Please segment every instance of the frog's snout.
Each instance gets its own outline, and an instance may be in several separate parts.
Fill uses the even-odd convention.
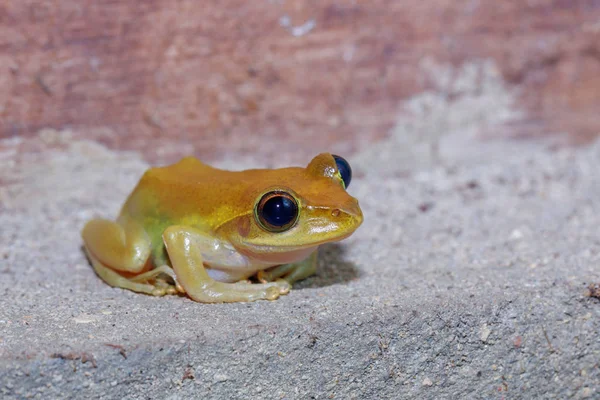
[[[333,218],[348,217],[353,221],[356,226],[359,226],[363,221],[363,215],[358,203],[358,200],[352,199],[353,200],[344,205],[344,207],[332,210],[331,214]]]

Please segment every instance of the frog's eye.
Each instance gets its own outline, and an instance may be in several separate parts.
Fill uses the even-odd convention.
[[[287,230],[294,226],[298,218],[298,204],[295,198],[286,192],[280,191],[272,191],[263,195],[257,204],[255,210],[255,216],[257,221],[262,228],[270,232],[282,232]]]
[[[337,168],[344,183],[345,188],[348,188],[352,178],[352,170],[349,163],[345,159],[340,156],[336,155],[332,155],[335,161]]]

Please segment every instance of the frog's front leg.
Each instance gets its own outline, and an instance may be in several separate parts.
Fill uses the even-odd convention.
[[[310,256],[300,262],[280,265],[266,270],[259,271],[257,274],[257,279],[262,282],[270,282],[280,278],[282,278],[291,284],[308,277],[316,273],[318,261],[318,250],[315,250]]]
[[[211,303],[232,302],[245,302],[263,299],[274,300],[282,294],[288,293],[290,289],[289,283],[281,281],[260,284],[232,283],[227,283],[216,281],[210,277],[203,264],[202,247],[207,242],[205,234],[195,228],[184,226],[171,226],[164,231],[163,238],[168,255],[179,283],[190,297],[195,301]]]

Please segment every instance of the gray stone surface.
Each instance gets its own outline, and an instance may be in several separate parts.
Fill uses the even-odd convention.
[[[349,190],[360,199],[366,222],[355,235],[342,243],[324,246],[318,275],[301,283],[288,295],[274,302],[214,305],[199,304],[183,297],[155,298],[109,287],[96,277],[82,253],[79,232],[85,220],[97,216],[112,217],[147,165],[136,154],[112,152],[95,143],[70,140],[68,132],[43,132],[38,140],[46,152],[22,152],[20,139],[5,140],[0,148],[0,294],[0,396],[5,399],[32,398],[125,398],[129,399],[228,398],[302,399],[431,398],[517,399],[522,398],[600,398],[600,301],[584,295],[587,284],[600,281],[600,178],[598,174],[600,144],[586,148],[551,151],[538,144],[477,140],[476,133],[506,108],[483,97],[465,102],[460,110],[426,96],[415,101],[415,121],[401,121],[387,142],[366,146],[350,159],[357,174]],[[438,161],[427,153],[432,138],[427,129],[443,130]],[[238,168],[263,164],[264,160],[247,158],[221,161],[220,165]],[[419,125],[419,108],[429,103],[430,125]],[[285,166],[287,158],[268,162]]]
[[[112,216],[146,165],[134,155],[114,153],[92,143],[69,141],[65,134],[47,134],[46,140],[65,140],[65,148],[23,160],[20,168],[6,164],[10,183],[2,187],[1,241],[0,388],[3,398],[205,398],[561,398],[599,397],[600,302],[583,294],[587,283],[600,280],[599,181],[597,171],[600,147],[552,152],[527,144],[477,143],[462,151],[475,153],[470,161],[457,162],[400,175],[370,167],[357,157],[352,191],[361,201],[366,223],[350,240],[324,248],[319,273],[278,301],[204,306],[180,297],[154,298],[108,287],[95,276],[81,252],[79,234],[83,221],[95,215]],[[495,150],[504,153],[501,161],[480,162]]]

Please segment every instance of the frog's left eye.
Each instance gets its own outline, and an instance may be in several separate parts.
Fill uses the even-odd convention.
[[[282,232],[287,230],[294,226],[298,218],[298,204],[295,198],[288,193],[281,191],[272,191],[263,195],[257,204],[255,210],[255,216],[260,226],[264,229],[270,232]]]
[[[332,155],[336,163],[337,168],[344,183],[345,188],[348,188],[352,178],[352,170],[349,163],[345,159],[340,156],[336,155]]]

